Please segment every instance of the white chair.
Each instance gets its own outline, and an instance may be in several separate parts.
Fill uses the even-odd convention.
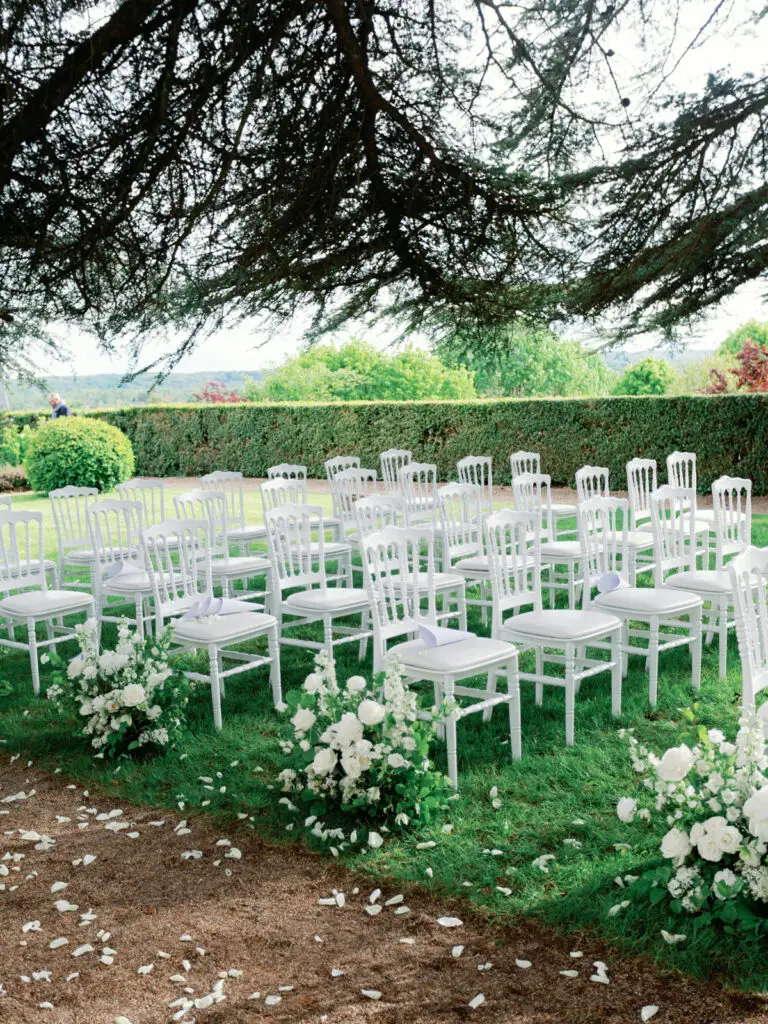
[[[707,553],[704,568],[708,568],[709,533],[713,533],[715,526],[713,510],[703,510],[697,509],[697,457],[695,453],[689,452],[674,451],[668,455],[666,461],[668,482],[669,486],[680,489],[689,489],[692,495],[690,503],[690,509],[701,529],[706,527],[707,531],[704,535]]]
[[[575,479],[578,504],[596,497],[610,497],[609,480],[609,468],[586,465],[575,472]]]
[[[52,589],[56,589],[58,585],[58,566],[56,561],[45,558],[44,563],[46,575],[49,579],[49,584]],[[8,495],[2,495],[0,498],[0,513],[13,511],[12,497]]]
[[[298,464],[280,463],[267,469],[268,482],[261,485],[263,509],[266,518],[267,506],[264,500],[265,490],[271,484],[280,483],[284,486],[292,488],[291,493],[304,496],[285,499],[305,504],[308,500],[307,466]],[[334,515],[332,516],[325,515],[324,520],[325,526],[336,542],[342,542],[341,523]]]
[[[362,589],[337,585],[329,588],[326,574],[323,511],[321,506],[288,503],[271,509],[266,518],[270,555],[273,565],[274,609],[279,621],[280,643],[316,650],[325,648],[331,658],[337,645],[359,641],[359,659],[364,659],[369,633],[368,624],[370,608],[366,593]],[[285,630],[322,621],[324,633],[323,642],[295,637],[285,637]],[[362,618],[360,628],[333,624],[336,619],[359,614]],[[292,616],[291,621],[285,622],[285,615]],[[317,541],[313,540],[313,531],[317,531]],[[295,591],[284,597],[286,590]]]
[[[335,483],[336,477],[339,473],[345,470],[357,468],[361,466],[361,459],[357,456],[337,456],[323,462],[330,492],[332,497],[334,517],[341,519],[341,513],[337,501],[337,492]]]
[[[523,473],[513,479],[515,508],[539,524],[541,543],[539,552],[543,569],[547,570],[547,580],[550,608],[555,608],[555,590],[567,591],[569,608],[575,609],[577,599],[577,591],[581,584],[580,568],[581,548],[578,541],[552,539],[555,533],[554,520],[550,494],[550,477],[545,474]],[[560,566],[565,566],[565,574],[560,570]]]
[[[722,570],[727,559],[744,552],[751,546],[752,526],[752,483],[750,479],[728,476],[722,476],[713,482],[712,489],[715,532],[716,569]]]
[[[354,511],[357,531],[356,540],[358,545],[362,550],[362,540],[371,534],[391,526],[405,526],[405,502],[403,498],[393,494],[373,494],[355,502]]]
[[[381,473],[386,493],[400,494],[399,476],[401,468],[412,461],[412,451],[400,449],[390,449],[380,454]]]
[[[707,604],[707,644],[711,644],[715,631],[719,632],[719,675],[722,680],[726,675],[728,629],[736,625],[728,616],[732,605],[731,577],[723,570],[698,569],[698,555],[695,545],[695,523],[691,514],[691,490],[687,487],[672,487],[667,485],[660,488],[651,496],[653,518],[655,561],[655,580],[657,588],[663,584],[670,588],[683,590],[694,594]],[[666,578],[668,572],[673,574]]]
[[[144,568],[141,540],[143,505],[139,502],[107,499],[95,503],[88,508],[88,524],[91,543],[96,556],[92,572],[93,590],[98,622],[118,622],[127,617],[135,625],[138,636],[143,637],[148,603],[154,593],[151,578]],[[110,598],[116,599],[119,605],[132,604],[136,611],[133,619],[125,615],[108,614]]]
[[[540,475],[541,471],[541,461],[539,452],[519,450],[510,455],[511,476],[513,487],[515,478],[524,474]],[[558,526],[560,519],[576,519],[576,505],[572,503],[566,503],[550,502],[553,519],[551,540],[560,540],[560,532]],[[575,530],[561,531],[564,535],[563,539],[575,539]]]
[[[566,745],[574,745],[575,699],[583,679],[605,672],[611,672],[612,714],[617,717],[621,712],[621,622],[612,614],[602,611],[543,609],[538,554],[538,522],[533,525],[534,543],[530,543],[531,519],[526,512],[503,510],[484,519],[486,545],[490,561],[493,610],[493,636],[516,644],[520,651],[533,650],[536,658],[535,673],[520,673],[519,680],[534,682],[537,706],[542,704],[544,685],[556,686],[565,690],[565,723]],[[609,660],[587,658],[586,647],[602,649],[607,643],[610,650]],[[547,663],[564,667],[564,677],[544,671]]]
[[[649,531],[640,529],[635,530],[627,529],[626,540],[629,551],[629,557],[627,565],[629,584],[634,586],[639,573],[654,571],[653,550],[653,536]],[[597,497],[610,497],[609,478],[609,467],[585,466],[576,471],[575,477],[578,503],[583,503]]]
[[[267,476],[269,480],[280,479],[284,479],[294,481],[303,481],[305,490],[307,482],[307,466],[299,464],[281,463],[267,468]]]
[[[400,489],[405,501],[406,526],[414,526],[425,523],[436,523],[439,504],[437,492],[437,464],[410,462],[400,468],[398,477]]]
[[[209,673],[185,670],[186,677],[210,685],[215,730],[222,729],[221,701],[225,693],[225,680],[232,676],[269,664],[271,689],[275,708],[282,709],[279,648],[276,617],[253,610],[226,615],[187,619],[176,618],[211,594],[213,581],[210,558],[210,525],[207,519],[170,519],[145,529],[142,534],[144,562],[151,574],[156,634],[161,633],[167,619],[173,620],[172,640],[183,649],[205,649],[208,655]],[[268,655],[240,650],[243,644],[264,636],[268,639]],[[225,668],[225,659],[236,663],[230,668]]]
[[[211,540],[209,550],[213,582],[221,586],[226,597],[234,596],[243,600],[255,601],[263,608],[269,607],[270,593],[271,561],[264,555],[231,556],[227,522],[227,501],[225,492],[198,488],[173,498],[177,519],[205,520],[209,523]],[[248,590],[249,581],[258,577],[265,577],[264,590]],[[233,590],[236,581],[241,581],[242,590]]]
[[[742,672],[742,705],[745,710],[755,710],[756,696],[768,686],[768,548],[751,547],[731,561],[727,569],[731,582],[734,604],[736,628]],[[756,710],[763,723],[764,734],[768,740],[768,703],[764,703]]]
[[[85,582],[78,579],[69,582],[69,589],[89,590],[91,573],[95,559],[88,532],[87,509],[98,500],[99,493],[96,488],[68,486],[48,492],[58,543],[58,584],[64,586],[66,569],[76,569],[79,574],[87,573],[88,578]]]
[[[81,591],[48,588],[45,568],[42,513],[36,512],[11,512],[0,512],[0,616],[7,621],[0,628],[7,636],[0,636],[0,646],[29,652],[34,694],[40,694],[38,651],[74,638],[74,629],[63,625],[63,616],[85,613],[86,619],[95,617],[94,597]],[[24,642],[15,639],[14,624],[26,625],[28,641]],[[36,637],[37,622],[45,622],[47,634],[45,641]]]
[[[226,497],[226,526],[228,544],[237,545],[241,556],[246,556],[252,543],[266,540],[266,528],[262,525],[247,523],[245,513],[243,474],[238,471],[216,471],[201,477],[201,489],[222,492]]]
[[[643,530],[648,532],[652,532],[650,496],[657,488],[657,464],[655,459],[634,458],[626,463],[626,472],[631,513],[630,528],[635,531]]]
[[[12,498],[9,496],[0,496],[0,512],[8,512],[12,511]]]
[[[691,647],[693,686],[699,689],[701,676],[701,634],[702,601],[696,593],[662,586],[637,588],[629,584],[627,564],[629,556],[627,540],[630,504],[624,499],[612,498],[596,498],[579,507],[579,529],[583,552],[585,579],[582,608],[596,608],[616,616],[622,621],[623,675],[627,675],[629,655],[644,657],[649,677],[649,702],[654,707],[657,702],[659,653],[684,645]],[[620,585],[592,599],[592,589],[611,574],[621,581]],[[641,640],[645,647],[630,644],[630,639]],[[685,630],[683,635],[668,630]]]
[[[480,584],[480,598],[466,598],[466,604],[482,608],[483,623],[487,622],[487,611],[491,604],[489,595],[490,573],[488,558],[483,546],[482,524],[483,514],[481,508],[482,492],[479,486],[466,483],[451,483],[438,488],[439,520],[439,538],[443,573],[458,575],[469,583]]]
[[[116,489],[120,500],[140,503],[142,507],[142,523],[145,527],[162,521],[165,517],[165,481],[161,478],[134,478],[117,485]]]
[[[355,539],[357,532],[354,509],[358,500],[377,494],[377,479],[378,475],[376,470],[358,466],[337,471],[334,480],[334,504],[335,514],[341,523],[343,533],[346,539]]]
[[[463,458],[457,462],[457,470],[459,483],[474,485],[480,489],[480,510],[483,515],[493,512],[493,491],[492,458],[487,456],[474,456],[470,455]]]
[[[457,697],[473,697],[473,704],[458,707],[443,720],[447,749],[448,775],[454,786],[458,786],[457,741],[456,721],[474,713],[482,713],[486,721],[496,705],[508,704],[511,754],[516,761],[521,755],[520,709],[516,649],[500,640],[473,637],[442,646],[429,648],[422,639],[408,639],[389,648],[389,641],[418,634],[420,625],[435,625],[437,621],[433,532],[428,528],[401,528],[391,527],[363,539],[363,561],[367,589],[374,616],[374,673],[382,670],[394,658],[410,680],[433,683],[436,706],[444,699],[452,704]],[[480,675],[486,675],[486,686],[482,688],[456,684]],[[506,693],[496,693],[497,675],[506,676]]]

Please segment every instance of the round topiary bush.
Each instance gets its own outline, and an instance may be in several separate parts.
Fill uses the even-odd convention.
[[[106,492],[133,475],[134,469],[134,455],[130,439],[118,428],[99,420],[76,416],[52,420],[33,432],[27,442],[24,463],[32,489],[44,493],[69,485],[94,487]]]

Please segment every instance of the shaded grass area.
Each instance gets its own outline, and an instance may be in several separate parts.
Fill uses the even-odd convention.
[[[459,724],[460,799],[452,805],[449,835],[438,825],[427,832],[402,834],[375,854],[357,855],[350,865],[402,883],[415,883],[438,896],[464,898],[488,918],[506,921],[533,916],[565,932],[588,932],[608,940],[626,952],[646,954],[664,965],[701,977],[715,976],[749,991],[768,989],[765,943],[749,936],[696,930],[690,918],[669,916],[659,908],[635,905],[611,918],[607,910],[623,897],[614,879],[647,866],[657,859],[658,839],[643,822],[625,826],[614,816],[616,800],[637,791],[624,740],[617,735],[620,726],[634,727],[642,742],[658,750],[693,737],[679,710],[696,703],[699,722],[735,732],[742,681],[735,636],[730,634],[728,679],[717,680],[717,641],[704,652],[701,694],[692,691],[688,650],[675,650],[661,657],[658,706],[652,713],[648,705],[648,682],[642,659],[633,657],[623,691],[623,713],[618,723],[610,715],[610,674],[585,680],[576,702],[576,745],[568,750],[564,743],[564,692],[547,687],[543,707],[535,708],[532,685],[522,684],[523,760],[511,763],[505,712],[498,710],[488,725],[475,715]],[[277,792],[270,788],[274,777],[280,721],[272,709],[266,671],[232,680],[224,704],[224,730],[213,733],[209,696],[201,691],[192,701],[189,735],[181,749],[146,763],[125,761],[115,771],[72,740],[72,723],[57,721],[52,706],[33,698],[26,654],[0,652],[0,678],[13,684],[12,695],[0,699],[0,739],[5,750],[39,760],[90,787],[112,793],[115,798],[226,816],[248,814],[259,833],[281,842],[291,837],[277,811]],[[282,648],[283,692],[300,685],[312,665],[311,651]],[[353,646],[340,648],[337,667],[341,679],[361,670]],[[768,545],[768,516],[755,519],[753,540]],[[688,941],[678,946],[666,946],[659,929],[687,933]],[[532,864],[535,858],[554,853],[546,874]],[[478,610],[470,609],[470,628],[484,632]],[[489,790],[497,785],[502,808],[493,809]],[[444,750],[439,743],[434,750],[438,766],[445,768]],[[415,844],[430,837],[436,847],[419,851]],[[320,629],[308,626],[304,634],[320,639]],[[110,645],[115,634],[107,625],[103,642]],[[362,671],[371,672],[370,651]],[[199,776],[213,777],[213,786]]]

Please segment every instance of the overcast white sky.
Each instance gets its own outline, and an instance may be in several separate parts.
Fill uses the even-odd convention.
[[[298,321],[277,336],[269,338],[259,332],[257,323],[246,321],[233,328],[219,332],[205,341],[178,366],[179,371],[215,373],[222,370],[257,370],[280,362],[285,356],[296,353],[302,346],[307,321]],[[730,67],[740,74],[748,70],[758,71],[765,59],[765,41],[754,28],[738,25],[738,17],[733,18],[728,32],[720,31],[702,45],[688,54],[675,70],[671,83],[673,89],[683,91],[698,91],[711,70]],[[732,328],[749,319],[768,320],[767,288],[765,282],[752,282],[726,301],[690,334],[690,348],[715,348]],[[92,339],[72,329],[59,332],[72,351],[72,362],[62,361],[43,369],[50,374],[125,372],[129,367],[129,358],[100,352]],[[712,7],[714,0],[691,0],[688,10],[691,14],[690,24],[679,23],[675,38],[681,49],[689,42],[692,34]],[[349,328],[348,333],[356,333],[379,347],[385,347],[397,340],[397,333],[382,327],[372,328],[356,325]],[[634,40],[629,36],[616,42],[617,60],[623,62],[629,74],[637,51]],[[146,350],[144,355],[147,362],[171,347],[171,342]],[[634,347],[649,348],[654,339],[644,338]],[[733,0],[732,11],[739,12],[741,0]],[[677,55],[673,53],[666,70],[674,63]]]

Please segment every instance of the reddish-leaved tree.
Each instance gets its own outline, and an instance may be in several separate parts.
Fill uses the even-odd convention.
[[[745,344],[742,350],[735,356],[739,366],[728,371],[736,377],[737,389],[753,393],[768,392],[768,348],[749,339]],[[702,392],[708,394],[718,394],[728,392],[728,383],[726,374],[713,367],[710,371],[710,385]]]
[[[234,390],[225,388],[224,384],[214,381],[207,383],[199,393],[193,394],[193,399],[198,402],[221,404],[242,402],[244,399]]]

